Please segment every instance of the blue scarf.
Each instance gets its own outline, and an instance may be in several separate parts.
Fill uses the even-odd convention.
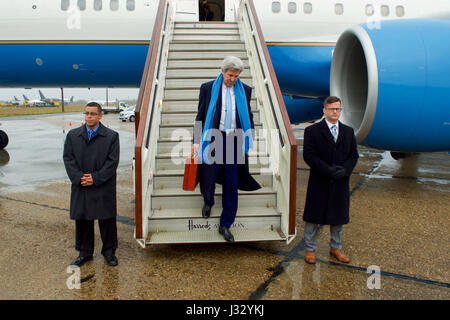
[[[204,159],[208,161],[206,163],[210,164],[208,160],[209,148],[211,142],[213,121],[216,110],[217,101],[219,94],[219,90],[221,90],[223,79],[223,75],[221,72],[214,82],[212,87],[211,98],[209,105],[206,119],[199,148],[199,159],[202,164]],[[251,126],[249,116],[246,95],[241,81],[239,77],[234,86],[234,92],[236,100],[236,107],[243,132],[244,141],[243,146],[243,150],[244,154],[248,155],[248,150],[253,148],[253,142],[251,130]]]

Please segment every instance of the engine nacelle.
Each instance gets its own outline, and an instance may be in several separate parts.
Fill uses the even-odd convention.
[[[414,152],[443,151],[450,151],[450,41],[450,22],[445,20],[434,20],[412,19],[410,20],[395,20],[357,25],[344,32],[339,38],[334,51],[330,76],[330,93],[341,98],[343,109],[341,121],[354,128],[358,143],[379,149]]]

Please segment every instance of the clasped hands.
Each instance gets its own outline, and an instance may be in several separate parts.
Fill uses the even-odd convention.
[[[329,173],[331,177],[331,178],[336,180],[344,178],[346,174],[346,170],[343,166],[335,165],[331,165],[333,166],[329,167]]]
[[[91,174],[90,173],[88,174],[83,174],[82,179],[81,177],[80,183],[81,185],[86,187],[87,186],[92,186],[94,183],[93,179]]]

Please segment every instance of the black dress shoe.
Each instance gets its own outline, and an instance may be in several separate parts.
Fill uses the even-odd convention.
[[[234,237],[232,233],[230,232],[229,228],[224,228],[226,227],[219,226],[219,233],[224,236],[224,239],[229,242],[234,242]]]
[[[206,219],[208,219],[210,216],[211,210],[211,206],[204,204],[202,211],[202,217]]]
[[[109,266],[117,266],[118,264],[118,260],[116,256],[114,255],[110,256],[104,256],[105,260]]]
[[[70,265],[74,265],[80,267],[87,262],[93,259],[93,256],[91,255],[89,256],[79,256],[73,261],[72,261]]]

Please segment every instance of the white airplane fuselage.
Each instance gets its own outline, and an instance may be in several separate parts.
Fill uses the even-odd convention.
[[[153,0],[118,1],[118,7],[113,7],[113,0],[16,0],[18,1],[0,1],[0,87],[139,87],[154,23],[159,1]],[[320,100],[330,94],[330,70],[336,43],[343,32],[353,26],[364,23],[368,28],[379,28],[380,21],[391,20],[426,19],[450,20],[450,0],[434,0],[430,2],[419,0],[313,0],[302,1],[278,0],[253,0],[276,74],[283,94],[292,98],[292,105],[285,99],[291,122],[298,122],[316,118],[321,115]],[[235,0],[225,0],[225,20],[232,20],[233,16],[226,10],[232,10]],[[443,138],[450,142],[450,128],[450,118],[449,125],[442,125],[439,134],[445,133]],[[441,41],[448,39],[448,31],[444,30]],[[445,142],[439,148],[450,149]],[[177,0],[186,3],[192,0]],[[438,115],[445,118],[447,114]],[[127,8],[130,3],[135,4]]]

